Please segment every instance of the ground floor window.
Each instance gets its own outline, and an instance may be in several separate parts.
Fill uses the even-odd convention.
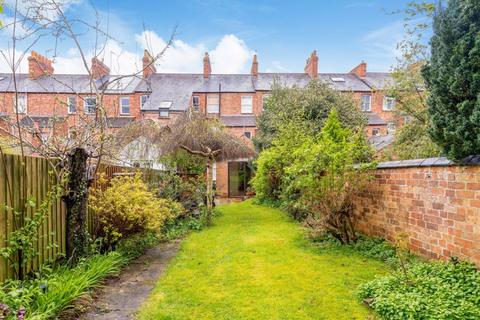
[[[228,163],[228,191],[229,197],[240,197],[245,196],[248,186],[249,181],[251,177],[252,172],[251,167],[247,161],[235,161]]]

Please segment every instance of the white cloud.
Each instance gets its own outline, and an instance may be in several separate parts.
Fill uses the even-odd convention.
[[[245,72],[248,64],[254,52],[248,48],[244,41],[233,35],[225,35],[215,48],[210,54],[213,73],[236,73]]]
[[[160,54],[168,42],[153,31],[145,31],[140,34],[136,34],[132,40],[142,49],[138,52],[126,50],[117,42],[112,40],[108,41],[100,56],[111,69],[111,73],[122,74],[129,74],[141,70],[141,60],[143,53],[143,49],[147,49],[154,55]],[[253,51],[249,49],[245,42],[236,36],[231,34],[223,36],[210,53],[212,68],[213,73],[233,73],[248,72]],[[203,54],[209,49],[205,43],[191,44],[176,38],[171,46],[157,62],[157,72],[202,73]],[[57,56],[54,61],[55,73],[86,73],[85,67],[78,50],[72,48]],[[26,72],[27,62],[26,56],[20,64],[22,72]],[[9,72],[10,70],[4,63],[0,63],[0,72]],[[89,65],[94,52],[89,50],[85,55]],[[0,49],[7,53],[12,50]]]

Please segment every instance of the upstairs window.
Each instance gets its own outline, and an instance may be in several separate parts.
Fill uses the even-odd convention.
[[[193,108],[195,111],[199,111],[200,105],[200,100],[199,96],[193,96],[192,99],[192,104]]]
[[[97,107],[96,102],[96,97],[86,97],[84,100],[84,109],[85,113],[95,113]]]
[[[383,99],[383,110],[386,111],[392,111],[394,109],[395,105],[395,99],[393,97],[389,97],[385,96]]]
[[[67,98],[67,106],[68,112],[69,114],[73,114],[76,113],[76,97],[74,96],[72,96]]]
[[[211,95],[207,96],[207,113],[219,113],[219,96],[217,95]]]
[[[13,99],[14,111],[20,113],[20,114],[24,114],[27,113],[27,96],[25,95],[17,95],[17,99],[16,100],[14,95]]]
[[[130,98],[128,97],[121,97],[120,100],[120,112],[122,115],[126,115],[130,114]]]
[[[252,96],[242,96],[241,99],[241,113],[253,113],[252,100]]]
[[[361,98],[361,111],[371,111],[371,96],[369,95],[363,95]]]
[[[149,95],[142,95],[140,98],[140,103],[142,110],[146,104],[149,97]]]
[[[248,131],[244,133],[244,136],[249,139],[251,139],[251,132]]]
[[[375,128],[373,129],[372,130],[372,136],[379,136],[380,134],[380,130],[379,128]]]

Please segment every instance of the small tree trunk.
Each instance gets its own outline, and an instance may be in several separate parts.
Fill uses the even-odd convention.
[[[212,173],[214,160],[212,157],[209,157],[207,161],[207,175],[206,179],[207,195],[207,222],[210,223],[211,221],[211,217],[213,206],[213,196],[214,198],[213,191],[213,171]]]
[[[88,240],[89,238],[87,228],[87,206],[88,190],[87,163],[88,155],[84,149],[80,148],[76,148],[70,156],[69,163],[69,177],[67,193],[64,197],[67,209],[66,244],[66,252],[67,258],[75,262],[78,258],[86,255],[88,251]]]

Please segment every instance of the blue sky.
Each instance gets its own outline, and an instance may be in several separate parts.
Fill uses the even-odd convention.
[[[131,1],[93,0],[94,4],[115,40],[108,49],[111,56],[122,57],[111,63],[121,68],[140,56],[145,45],[158,52],[176,25],[175,48],[170,48],[157,69],[168,72],[200,72],[203,51],[212,51],[213,72],[249,72],[250,58],[254,51],[258,54],[261,72],[303,72],[305,60],[312,50],[316,49],[319,57],[319,72],[347,72],[362,60],[367,61],[370,71],[388,71],[395,62],[395,46],[402,36],[402,15],[388,13],[404,7],[408,0],[347,0],[255,1],[219,0]],[[76,56],[66,40],[57,54],[58,68],[63,70]],[[68,8],[70,16],[85,14],[89,1],[74,0]],[[45,41],[37,44],[36,50],[47,55],[52,54],[51,42]],[[2,37],[0,48],[6,48],[6,39]],[[9,14],[6,9],[5,19]]]

